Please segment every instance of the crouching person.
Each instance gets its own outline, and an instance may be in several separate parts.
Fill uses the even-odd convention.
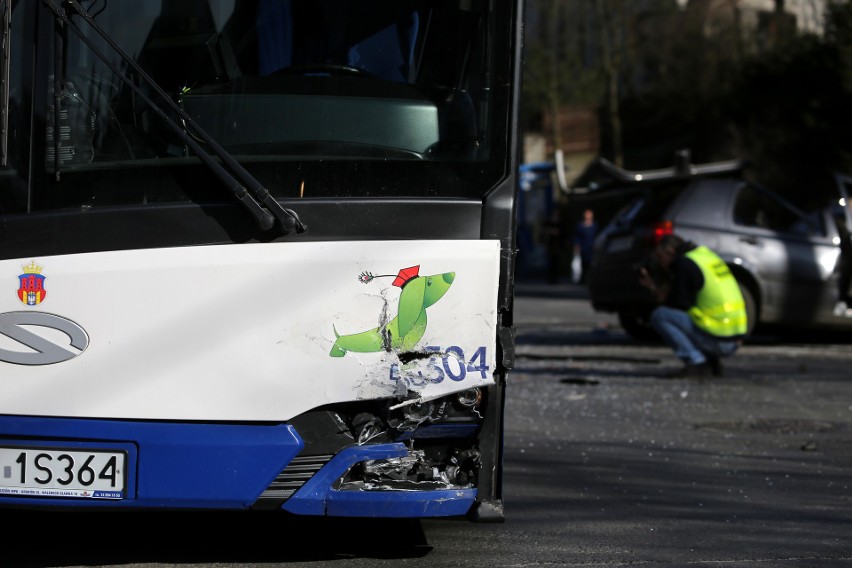
[[[652,312],[649,323],[684,365],[673,377],[693,377],[700,378],[723,375],[722,358],[734,355],[747,331],[747,318],[745,304],[736,280],[723,260],[706,246],[699,246],[676,235],[666,235],[656,247],[652,258],[667,275],[667,282],[663,286],[644,268],[640,268],[639,283],[651,291],[660,303]]]

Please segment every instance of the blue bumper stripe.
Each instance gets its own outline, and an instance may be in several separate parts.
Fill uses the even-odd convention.
[[[408,517],[415,518],[465,515],[476,499],[476,489],[458,489],[415,491],[403,491],[377,490],[363,491],[351,490],[341,491],[333,489],[332,485],[354,464],[368,460],[377,460],[405,456],[408,448],[401,443],[349,447],[339,453],[291,497],[283,504],[283,509],[295,514],[310,515],[324,515],[348,517]]]
[[[113,447],[128,450],[128,498],[120,501],[10,497],[0,495],[0,502],[31,506],[46,505],[99,507],[208,508],[240,509],[250,507],[274,479],[302,449],[304,444],[290,425],[239,425],[121,421],[0,416],[0,439],[26,445],[23,436],[56,446],[91,448]]]

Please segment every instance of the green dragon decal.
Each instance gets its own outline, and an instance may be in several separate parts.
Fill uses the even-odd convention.
[[[419,265],[400,270],[393,283],[402,289],[399,299],[397,315],[386,324],[358,333],[341,336],[333,325],[336,338],[329,355],[333,357],[342,357],[348,352],[360,352],[364,353],[397,350],[407,351],[412,349],[423,336],[427,326],[427,316],[426,309],[434,304],[444,296],[451,286],[455,278],[455,272],[450,272],[428,276],[419,276]],[[360,282],[368,283],[378,276],[363,272],[359,277]]]

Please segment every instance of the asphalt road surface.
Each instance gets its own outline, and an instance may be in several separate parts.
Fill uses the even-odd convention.
[[[293,519],[270,513],[35,514],[21,511],[3,511],[1,567],[121,566],[126,568],[197,567],[453,567],[545,567],[698,566],[823,567],[852,566],[852,348],[847,337],[812,342],[757,335],[726,363],[726,376],[704,381],[664,378],[679,365],[665,346],[632,342],[618,327],[614,316],[592,312],[579,287],[525,285],[517,289],[517,361],[508,386],[506,410],[504,523],[476,524],[458,520],[396,521]]]

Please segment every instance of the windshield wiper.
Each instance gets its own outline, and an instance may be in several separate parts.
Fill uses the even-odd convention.
[[[138,95],[172,128],[193,151],[231,190],[237,198],[253,215],[261,229],[269,230],[277,223],[284,234],[305,232],[306,228],[294,211],[284,207],[244,168],[211,137],[113,40],[75,0],[65,0],[61,3],[70,8],[85,20],[125,63],[133,67],[143,81],[158,94],[193,132],[194,136],[189,133],[176,122],[122,71],[100,51],[97,47],[69,17],[65,9],[51,0],[44,0],[57,19],[67,26],[90,48],[92,52]],[[203,141],[230,171],[226,170],[211,154],[196,141],[196,137]]]

